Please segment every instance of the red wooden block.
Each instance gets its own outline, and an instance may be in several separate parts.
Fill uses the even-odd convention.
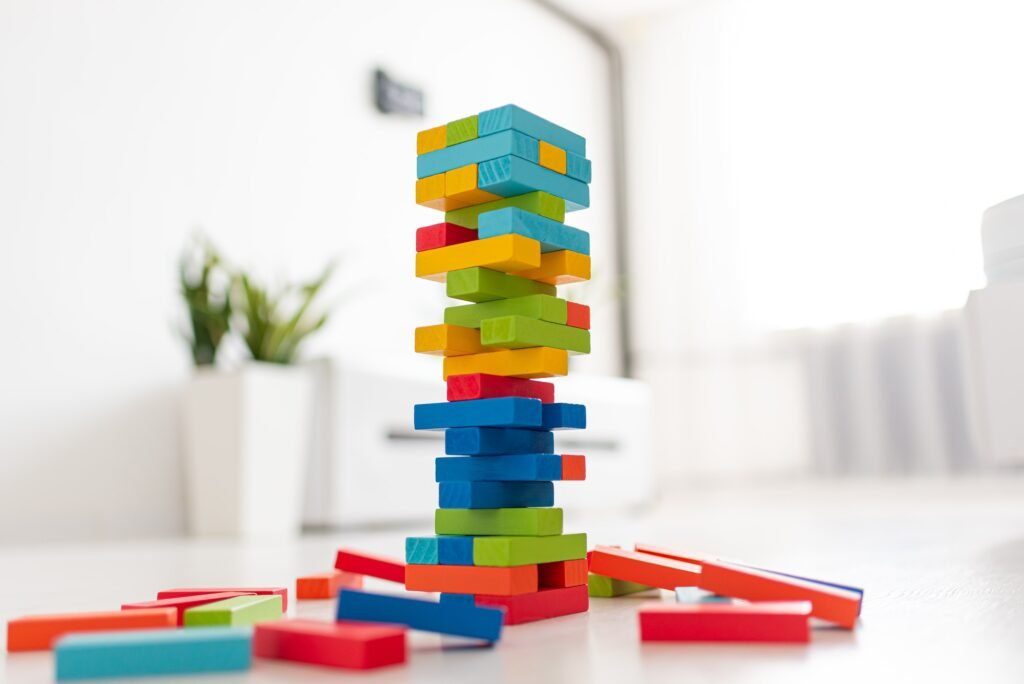
[[[500,397],[519,397],[540,399],[544,403],[554,402],[554,385],[551,383],[521,378],[499,376],[489,374],[475,373],[477,374],[452,375],[447,378],[447,401],[458,401]]]
[[[683,586],[697,586],[701,573],[701,566],[662,557],[609,547],[600,546],[591,552],[590,561],[590,572],[607,576],[616,579],[629,581],[670,590]]]
[[[857,593],[780,575],[769,572],[718,561],[705,560],[696,586],[719,595],[754,601],[810,601],[812,616],[851,629],[855,626],[859,613],[860,597]]]
[[[663,547],[648,544],[636,543],[634,549],[637,552],[660,556],[698,565],[702,565],[705,559],[711,559],[712,557],[705,554],[685,554]]]
[[[258,657],[295,661],[345,669],[371,669],[405,662],[407,655],[406,633],[405,628],[352,622],[318,622],[310,620],[280,620],[255,624],[253,638],[253,654]]]
[[[572,327],[590,330],[590,306],[572,302],[567,302],[567,318],[566,325]]]
[[[194,596],[202,594],[236,592],[245,594],[266,595],[280,595],[282,599],[282,610],[286,610],[288,603],[288,590],[284,587],[221,587],[217,588],[178,588],[160,591],[157,595],[157,599],[167,599]]]
[[[638,611],[641,641],[711,641],[804,643],[810,639],[809,618],[811,607],[808,601],[752,604],[678,604],[658,603],[643,605]]]
[[[122,604],[121,610],[129,610],[163,608],[174,608],[177,612],[177,626],[183,626],[183,618],[185,610],[192,607],[239,596],[254,595],[250,592],[222,592],[210,594],[203,594],[173,598],[160,599],[155,601],[139,602]]]
[[[175,627],[176,619],[175,611],[169,608],[143,610],[64,614],[33,615],[10,620],[7,625],[7,648],[9,652],[21,651],[48,650],[62,636],[69,633],[137,629],[166,629]]]
[[[477,239],[477,231],[473,230],[451,223],[440,223],[423,227],[416,230],[416,251],[419,252],[470,241]]]
[[[356,588],[363,588],[363,575],[349,573],[338,570],[296,578],[296,599],[332,599],[336,597],[338,591],[341,587]]]
[[[337,552],[335,568],[344,571],[378,578],[404,584],[405,580],[405,563],[392,558],[370,554],[350,549],[341,549]]]
[[[588,584],[588,560],[583,558],[579,559],[538,564],[538,587],[543,588],[556,588],[573,587]]]
[[[573,480],[581,481],[586,479],[586,458],[582,455],[570,455],[566,454],[562,456],[562,481]]]
[[[535,592],[510,596],[476,595],[475,600],[477,605],[505,608],[504,624],[513,625],[572,614],[586,612],[589,607],[588,587],[584,585],[545,589]]]

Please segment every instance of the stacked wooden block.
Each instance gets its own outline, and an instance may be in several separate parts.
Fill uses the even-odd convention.
[[[583,138],[512,104],[420,132],[417,143],[416,203],[445,212],[444,221],[417,230],[416,276],[445,283],[447,297],[465,302],[445,308],[443,322],[416,329],[415,351],[443,356],[443,377],[447,384],[447,402],[415,406],[415,428],[445,431],[445,456],[436,459],[439,505],[435,515],[435,536],[407,539],[406,588],[442,593],[441,603],[504,606],[506,625],[587,610],[586,534],[564,534],[561,508],[554,508],[554,481],[585,479],[585,457],[555,453],[553,430],[585,428],[587,410],[581,405],[555,402],[553,384],[537,379],[567,375],[569,355],[590,353],[590,308],[558,297],[555,286],[590,279],[589,233],[565,224],[565,213],[589,206],[590,167]]]

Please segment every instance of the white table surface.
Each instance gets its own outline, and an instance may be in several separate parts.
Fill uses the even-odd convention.
[[[158,679],[162,682],[324,682],[360,678],[381,682],[651,682],[916,682],[920,681],[1023,682],[1024,670],[1024,478],[1002,480],[778,483],[684,489],[672,500],[647,511],[582,515],[567,511],[567,531],[588,531],[590,542],[629,545],[638,540],[737,558],[779,569],[857,585],[866,590],[862,621],[856,632],[816,627],[810,645],[640,644],[637,633],[635,609],[646,600],[672,600],[668,591],[656,596],[592,600],[590,613],[508,628],[494,648],[452,648],[453,642],[428,634],[413,634],[408,665],[362,674],[258,659],[249,674]],[[184,540],[7,548],[0,549],[0,620],[31,613],[116,609],[124,602],[152,599],[161,587],[209,585],[293,585],[297,575],[330,569],[339,544],[399,556],[404,535],[430,533],[424,528],[310,536],[286,544]],[[53,682],[51,653],[6,653],[3,671],[9,683]],[[332,601],[293,602],[290,613],[328,619],[333,613]],[[367,587],[393,588],[382,582]]]

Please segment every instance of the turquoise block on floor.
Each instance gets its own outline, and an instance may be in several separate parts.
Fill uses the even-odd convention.
[[[552,220],[540,215],[517,208],[510,207],[480,214],[478,220],[478,237],[482,239],[507,234],[516,234],[541,242],[541,252],[567,250],[590,255],[590,237],[587,232]]]
[[[486,136],[503,130],[514,129],[539,140],[543,140],[575,154],[586,156],[586,142],[585,138],[515,105],[510,104],[482,112],[478,116],[478,136]]]
[[[438,174],[474,163],[479,163],[507,155],[513,155],[537,163],[539,159],[539,145],[536,139],[517,131],[509,130],[490,135],[476,138],[472,140],[417,156],[417,179]]]
[[[565,199],[567,211],[583,209],[590,205],[589,185],[568,176],[514,156],[506,156],[484,162],[478,165],[478,188],[503,197],[510,197],[536,191],[541,191]]]

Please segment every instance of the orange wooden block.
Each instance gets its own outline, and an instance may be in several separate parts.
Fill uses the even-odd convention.
[[[296,579],[296,599],[328,599],[335,598],[340,588],[363,588],[363,575],[349,573],[337,570],[301,577]]]
[[[478,165],[474,163],[445,172],[445,211],[457,209],[502,199],[502,197],[478,188]]]
[[[72,632],[85,632],[142,629],[175,628],[177,624],[177,611],[173,608],[155,608],[106,612],[39,615],[23,617],[8,622],[7,641],[7,651],[49,650],[59,637]]]
[[[591,276],[591,263],[590,256],[567,250],[560,250],[541,254],[541,264],[538,268],[518,271],[514,275],[532,280],[557,285],[567,284],[589,280]]]
[[[698,586],[701,574],[701,566],[672,559],[610,547],[600,546],[590,553],[590,572],[613,578],[671,590],[684,586]]]
[[[566,174],[567,162],[567,156],[565,150],[542,140],[539,143],[539,164],[544,167],[562,174]]]
[[[447,380],[448,376],[478,373],[483,373],[508,377],[529,378],[543,378],[566,375],[568,371],[568,351],[545,347],[533,347],[523,349],[492,351],[480,354],[446,357],[443,362],[443,379]]]
[[[415,352],[420,353],[448,356],[456,356],[481,353],[494,350],[494,348],[484,346],[480,344],[480,333],[479,329],[465,327],[448,324],[439,324],[420,327],[415,329]]]
[[[562,480],[568,480],[581,481],[586,479],[586,460],[584,455],[572,455],[564,454],[562,457]]]
[[[712,558],[704,554],[683,554],[671,549],[654,545],[640,543],[636,543],[633,549],[637,552],[660,556],[685,562],[697,565],[702,565],[705,559]]]
[[[472,566],[466,565],[421,565],[411,564],[406,566],[406,589],[413,591],[498,595],[513,595],[534,592],[538,590],[538,572],[537,565],[525,565],[506,567]]]
[[[432,128],[417,132],[417,155],[425,154],[446,147],[447,128],[446,124]]]
[[[540,588],[558,588],[585,585],[588,581],[588,562],[586,558],[538,564],[538,584]]]

